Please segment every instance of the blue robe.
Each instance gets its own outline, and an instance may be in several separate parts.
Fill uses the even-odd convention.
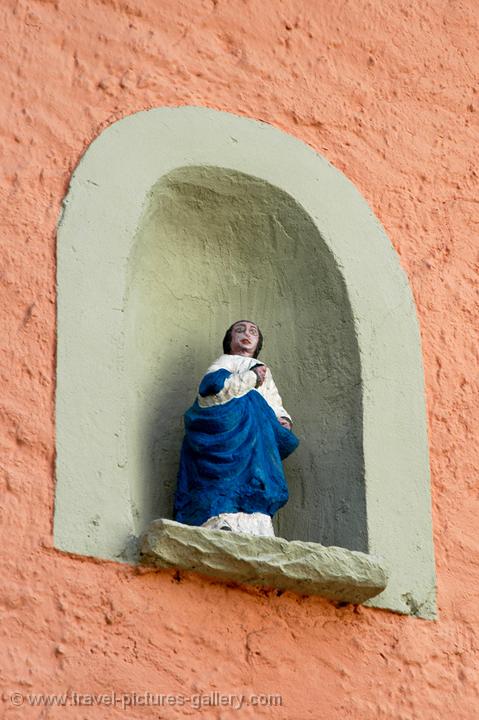
[[[281,461],[296,449],[299,442],[294,433],[281,425],[267,401],[253,389],[242,396],[234,398],[223,404],[201,408],[197,400],[185,414],[185,435],[182,446],[175,503],[175,520],[190,525],[202,525],[208,519],[221,513],[260,512],[272,516],[288,500],[288,490]],[[217,393],[231,374],[228,370],[220,369],[205,376],[200,386],[200,396]]]

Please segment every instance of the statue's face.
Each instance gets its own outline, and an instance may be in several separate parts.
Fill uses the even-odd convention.
[[[235,324],[232,329],[231,342],[231,354],[253,357],[257,347],[259,339],[259,334],[258,327],[253,323],[245,321],[242,321]]]

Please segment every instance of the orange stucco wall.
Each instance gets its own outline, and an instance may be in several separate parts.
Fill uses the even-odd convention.
[[[0,422],[2,499],[1,552],[1,636],[2,718],[174,718],[199,714],[192,706],[80,707],[41,708],[12,705],[11,692],[160,693],[282,694],[283,707],[203,708],[203,718],[268,717],[287,720],[343,717],[408,719],[448,717],[476,719],[479,713],[479,573],[477,404],[473,402],[478,343],[474,337],[477,239],[477,118],[479,106],[472,75],[477,62],[478,13],[476,0],[306,2],[297,0],[4,0],[0,7],[2,34],[0,73],[2,146],[0,296],[2,323]],[[52,548],[54,472],[55,227],[69,178],[83,151],[101,129],[122,116],[151,106],[200,104],[267,121],[309,143],[353,180],[383,223],[410,278],[418,308],[425,360],[440,619],[435,623],[359,607],[337,607],[327,601],[224,585],[197,577],[155,572],[63,554]]]

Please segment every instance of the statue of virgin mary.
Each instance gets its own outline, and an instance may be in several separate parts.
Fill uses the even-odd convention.
[[[192,406],[185,414],[185,434],[182,446],[175,502],[175,520],[186,524],[257,535],[274,535],[272,515],[288,501],[288,490],[281,461],[295,450],[299,442],[292,430],[291,418],[284,408],[269,367],[257,359],[263,344],[263,336],[257,324],[245,319],[234,323],[226,332],[223,342],[223,353],[208,369],[200,384],[197,398]]]

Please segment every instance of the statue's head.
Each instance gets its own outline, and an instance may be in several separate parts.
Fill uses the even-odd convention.
[[[225,354],[243,355],[249,357],[257,358],[261,350],[263,343],[263,336],[257,324],[247,320],[240,320],[232,324],[226,332],[223,341],[223,350]]]

